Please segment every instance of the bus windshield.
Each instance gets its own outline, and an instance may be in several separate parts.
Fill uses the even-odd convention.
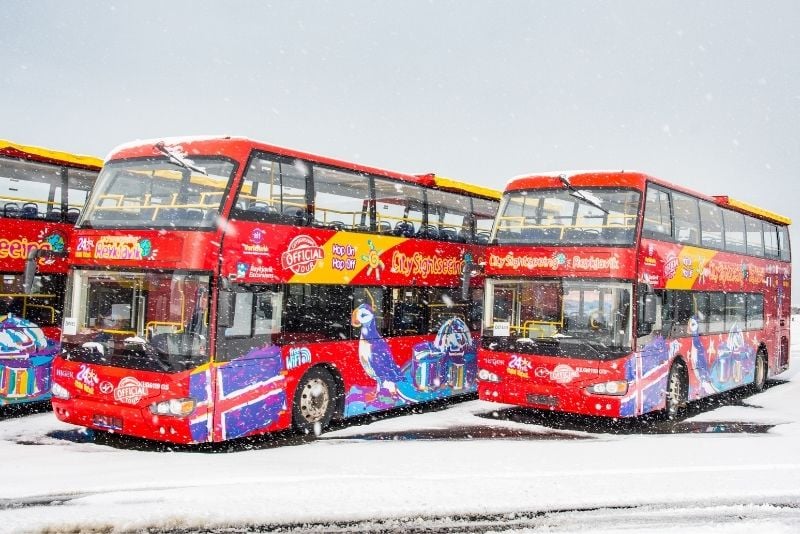
[[[486,280],[486,293],[484,346],[493,350],[505,350],[559,356],[605,359],[629,352],[631,348],[631,315],[632,284],[608,281],[566,280]]]
[[[78,226],[85,228],[214,228],[234,167],[231,161],[207,157],[192,157],[190,164],[183,165],[172,159],[128,160],[108,163],[103,168]],[[187,157],[180,161],[190,162]]]
[[[192,368],[208,361],[207,338],[209,276],[180,273],[146,273],[76,270],[71,277],[73,287],[70,295],[75,306],[67,305],[66,310],[68,328],[64,329],[62,342],[66,350],[65,357],[69,359],[135,369],[174,372]]]
[[[499,244],[540,244],[544,245],[577,244],[617,246],[633,244],[641,194],[637,191],[612,188],[588,188],[584,189],[540,189],[508,192],[504,195],[491,242]]]

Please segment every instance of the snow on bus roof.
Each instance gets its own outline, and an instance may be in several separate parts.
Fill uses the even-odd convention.
[[[175,145],[201,141],[206,141],[228,139],[235,139],[244,140],[245,138],[239,137],[235,137],[224,135],[198,135],[196,136],[184,136],[162,137],[146,139],[136,139],[122,143],[112,148],[106,158],[108,160],[110,156],[120,151],[138,147],[145,145],[153,145],[159,142],[163,142],[167,145]]]

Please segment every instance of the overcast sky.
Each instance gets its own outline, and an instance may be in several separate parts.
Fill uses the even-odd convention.
[[[511,176],[538,171],[566,169],[637,169],[709,194],[726,194],[800,220],[800,1],[505,1],[386,1],[276,2],[3,0],[0,15],[0,138],[103,157],[122,141],[171,135],[220,134],[243,135],[276,144],[398,171],[430,172],[501,189]],[[792,300],[800,302],[800,287]]]

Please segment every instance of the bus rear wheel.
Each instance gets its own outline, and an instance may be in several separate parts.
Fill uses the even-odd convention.
[[[756,356],[754,371],[754,380],[751,387],[752,391],[756,393],[763,391],[765,387],[768,372],[767,365],[766,356],[763,351],[759,351]]]
[[[668,376],[666,392],[666,404],[665,415],[667,419],[673,421],[677,419],[684,408],[687,400],[687,393],[684,378],[684,369],[681,363],[676,362],[672,365]]]
[[[335,411],[336,384],[329,372],[320,368],[311,368],[302,378],[298,384],[294,397],[292,409],[292,424],[295,430],[307,434],[311,433],[318,434],[330,423]]]

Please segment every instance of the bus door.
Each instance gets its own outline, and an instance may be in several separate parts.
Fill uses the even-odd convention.
[[[228,290],[220,290],[217,347],[213,370],[215,374],[214,405],[214,430],[215,440],[241,437],[274,425],[280,416],[287,410],[286,387],[286,373],[279,340],[282,324],[283,300],[283,288],[279,286],[248,286],[240,285]]]

